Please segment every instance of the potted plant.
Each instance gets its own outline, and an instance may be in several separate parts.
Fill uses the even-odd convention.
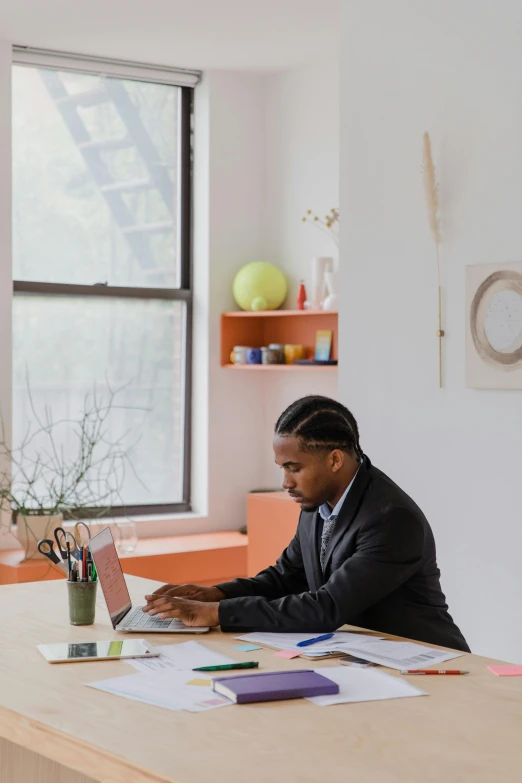
[[[24,550],[24,559],[43,557],[37,550],[38,540],[52,537],[54,529],[62,524],[64,518],[79,518],[86,515],[100,517],[109,513],[116,500],[122,505],[120,494],[127,466],[133,470],[129,455],[133,445],[124,447],[127,432],[116,440],[110,440],[108,426],[112,412],[125,407],[114,403],[122,388],[115,391],[110,389],[102,394],[95,390],[85,396],[82,409],[77,418],[54,420],[48,407],[42,416],[36,410],[29,391],[29,398],[33,421],[28,427],[20,445],[12,449],[7,439],[3,422],[0,429],[0,464],[4,466],[0,471],[0,511]]]

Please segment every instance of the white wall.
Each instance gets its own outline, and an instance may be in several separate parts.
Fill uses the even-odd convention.
[[[302,68],[272,76],[230,71],[208,71],[195,92],[194,251],[193,452],[192,457],[193,507],[201,519],[181,519],[169,528],[178,532],[240,528],[246,524],[246,494],[253,489],[278,487],[282,478],[273,461],[272,434],[275,421],[287,404],[307,393],[337,394],[337,373],[307,372],[254,374],[233,372],[220,367],[220,313],[237,309],[232,296],[232,280],[240,267],[251,260],[264,259],[279,264],[289,279],[291,292],[286,305],[294,306],[298,279],[307,276],[311,257],[336,253],[332,241],[314,228],[303,225],[300,219],[308,206],[323,212],[338,204],[339,112],[338,69],[333,62],[312,68]],[[164,526],[154,525],[155,535],[165,534]],[[319,94],[322,109],[316,110]]]
[[[282,264],[290,276],[290,288],[286,306],[295,307],[299,278],[308,278],[311,258],[315,256],[338,256],[338,249],[333,240],[317,227],[301,222],[308,208],[322,217],[333,207],[338,207],[339,191],[339,61],[329,61],[287,71],[267,78],[266,93],[266,194],[267,249],[271,261]]]
[[[230,72],[209,72],[205,76],[209,99],[209,264],[208,268],[209,298],[208,321],[209,369],[209,408],[208,454],[209,464],[208,487],[210,527],[215,530],[239,528],[245,524],[246,493],[259,484],[263,455],[255,445],[259,440],[262,419],[258,414],[262,404],[262,388],[249,377],[223,369],[220,365],[220,314],[236,308],[232,297],[232,280],[238,269],[262,251],[265,228],[263,211],[265,194],[263,185],[265,141],[263,122],[264,101],[264,79],[259,75]]]
[[[475,652],[516,660],[522,659],[522,579],[520,565],[522,546],[520,483],[522,471],[522,392],[478,391],[464,388],[465,309],[464,304],[464,265],[522,259],[522,154],[521,48],[522,6],[513,0],[493,4],[487,0],[440,0],[436,4],[369,0],[344,5],[341,75],[341,208],[343,212],[341,354],[340,395],[359,418],[362,444],[370,457],[404,487],[424,509],[435,531],[443,586],[454,616]],[[422,132],[431,132],[440,181],[445,233],[443,259],[447,272],[447,310],[445,348],[445,389],[437,389],[436,284],[433,248],[427,226],[420,171]]]
[[[3,420],[7,437],[11,437],[11,396],[12,336],[11,313],[12,287],[11,262],[11,101],[11,48],[8,42],[0,40],[0,369],[0,415]],[[9,523],[9,514],[2,514],[0,518],[0,547],[12,547],[15,543],[5,526]],[[7,467],[0,462],[0,471]]]
[[[266,87],[266,246],[266,259],[282,266],[289,280],[289,293],[285,307],[295,308],[299,279],[310,280],[310,266],[312,257],[325,255],[338,257],[337,247],[330,237],[312,225],[302,223],[302,218],[308,208],[323,216],[333,207],[337,207],[339,199],[339,66],[337,61],[328,61],[287,71],[267,78]],[[337,398],[337,372],[311,372],[307,375],[304,371],[291,374],[270,373],[264,380],[265,425],[263,432],[263,486],[278,487],[281,480],[280,470],[274,465],[271,442],[274,424],[281,412],[294,400],[306,394],[316,393]]]
[[[304,394],[317,393],[337,396],[336,372],[244,374],[220,368],[220,312],[236,309],[230,289],[234,275],[245,262],[258,259],[269,260],[281,267],[291,283],[287,306],[294,307],[298,279],[307,277],[311,258],[315,255],[335,255],[336,247],[327,236],[300,221],[307,207],[317,209],[321,214],[339,203],[339,123],[338,66],[332,62],[316,66],[296,69],[269,77],[228,71],[206,73],[196,99],[196,152],[195,299],[194,406],[196,434],[193,462],[195,509],[205,513],[203,475],[208,476],[208,518],[204,524],[206,529],[228,529],[245,525],[246,493],[252,489],[280,487],[281,477],[273,459],[272,434],[275,421],[287,405]],[[198,420],[199,411],[208,410],[208,436]],[[209,362],[209,387],[206,397],[202,390]],[[209,462],[205,468],[205,450],[208,444]],[[208,336],[208,359],[204,350]]]

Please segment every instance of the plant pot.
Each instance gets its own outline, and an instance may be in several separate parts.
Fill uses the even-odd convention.
[[[24,550],[24,556],[23,560],[36,559],[44,559],[45,556],[38,551],[37,546],[39,540],[48,538],[54,540],[54,532],[55,528],[61,526],[63,522],[63,514],[47,515],[30,515],[24,516],[18,513],[15,535]]]

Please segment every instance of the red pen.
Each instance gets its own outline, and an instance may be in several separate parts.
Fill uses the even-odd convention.
[[[430,675],[464,675],[469,674],[469,671],[461,670],[404,670],[399,673],[411,675],[409,674]]]

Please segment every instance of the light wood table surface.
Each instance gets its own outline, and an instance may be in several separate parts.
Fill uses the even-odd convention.
[[[65,584],[61,582],[0,586],[0,783],[236,783],[502,783],[522,781],[522,678],[497,678],[485,668],[492,660],[468,654],[456,660],[454,665],[472,672],[463,677],[417,677],[410,680],[431,694],[427,697],[320,707],[303,700],[226,707],[203,713],[175,712],[135,702],[84,687],[85,683],[132,673],[132,668],[123,661],[49,665],[35,648],[38,643],[77,642],[123,638],[113,630],[99,589],[96,625],[77,629],[68,624]],[[204,635],[151,635],[147,638],[155,644],[176,643],[194,639],[228,655],[245,660],[246,654],[230,649],[235,642],[231,635],[214,632]],[[304,668],[312,663],[274,658],[271,650],[249,653],[247,658],[258,659],[265,670]],[[137,602],[157,584],[137,577],[127,577],[133,600]],[[332,661],[315,662],[327,670]]]

